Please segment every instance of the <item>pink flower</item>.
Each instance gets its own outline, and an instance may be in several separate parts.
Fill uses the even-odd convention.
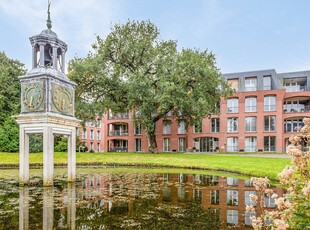
[[[308,195],[310,192],[310,181],[309,181],[306,187],[302,189],[302,191],[305,196],[309,196]]]
[[[274,222],[275,225],[277,230],[285,230],[289,228],[289,225],[284,221],[279,219],[275,219]]]

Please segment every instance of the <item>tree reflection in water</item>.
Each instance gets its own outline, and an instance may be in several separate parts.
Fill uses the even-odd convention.
[[[137,229],[235,229],[251,229],[248,218],[256,213],[245,213],[245,205],[250,202],[249,196],[255,190],[249,181],[212,175],[125,173],[101,173],[83,178],[80,182],[68,184],[64,182],[56,181],[54,188],[44,188],[40,185],[19,188],[17,183],[0,182],[0,229]],[[280,195],[284,194],[284,190],[280,188],[273,188]],[[273,202],[268,201],[267,206]]]

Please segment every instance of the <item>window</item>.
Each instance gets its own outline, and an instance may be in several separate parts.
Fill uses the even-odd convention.
[[[211,118],[211,132],[214,133],[218,133],[220,130],[220,119],[218,118]]]
[[[171,151],[170,146],[170,139],[168,138],[164,138],[163,141],[163,151],[166,152],[170,152]]]
[[[141,145],[142,147],[141,139],[135,139],[135,151],[137,152],[141,152],[142,150]]]
[[[250,205],[256,206],[256,202],[251,200],[250,197],[251,194],[256,195],[256,191],[245,191],[245,205],[251,206]]]
[[[227,121],[227,132],[238,132],[238,118],[228,118]]]
[[[295,119],[290,119],[284,120],[284,131],[285,133],[290,132],[297,132],[299,128],[300,128],[304,125],[303,120],[302,118],[293,118]]]
[[[264,99],[264,111],[276,111],[276,96],[265,96]]]
[[[219,194],[219,190],[210,190],[210,203],[214,205],[219,205],[219,201],[220,197]]]
[[[230,98],[232,99],[228,99],[227,102],[227,113],[238,113],[238,98]]]
[[[94,151],[94,143],[92,141],[90,144],[90,150],[93,151]]]
[[[228,79],[227,81],[228,85],[231,85],[229,86],[237,92],[239,87],[239,79]]]
[[[245,212],[245,225],[247,226],[251,226],[252,225],[251,222],[251,217],[256,217],[256,213],[254,212]]]
[[[263,90],[271,90],[271,76],[264,76],[263,79]]]
[[[86,129],[84,129],[82,135],[82,139],[87,139],[87,133]]]
[[[99,131],[97,131],[97,140],[101,140],[101,132]]]
[[[238,191],[236,190],[227,190],[227,205],[238,206]]]
[[[182,120],[178,121],[178,134],[186,134],[186,127],[185,120]]]
[[[264,197],[264,207],[273,208],[275,208],[276,207],[275,202],[275,201],[272,197],[271,199],[272,194],[267,195],[265,192]]]
[[[250,78],[245,78],[245,91],[256,91],[257,89],[257,79],[256,77],[252,77]]]
[[[167,120],[164,120],[163,123],[163,134],[171,134],[171,121]]]
[[[276,151],[276,137],[274,136],[265,136],[264,139],[264,151]]]
[[[246,137],[245,140],[245,152],[256,152],[257,146],[257,138],[255,137]]]
[[[196,201],[201,201],[202,199],[202,190],[200,189],[193,189],[193,200]]]
[[[264,131],[268,132],[275,131],[276,131],[276,116],[265,116],[264,119]]]
[[[179,138],[178,141],[178,151],[181,152],[185,152],[186,151],[186,147],[185,138]]]
[[[227,210],[227,224],[236,225],[238,224],[238,210]]]
[[[286,90],[286,92],[295,92],[304,91],[306,88],[307,83],[307,79],[306,77],[302,77],[300,78],[294,78],[284,79],[283,82],[284,87]]]
[[[101,128],[101,120],[98,120],[96,123],[96,128]]]
[[[134,132],[135,135],[141,135],[142,134],[142,130],[141,125],[140,123],[135,123],[135,127]]]
[[[89,122],[90,127],[95,127],[95,122],[93,121],[91,122]]]
[[[245,112],[256,112],[257,110],[257,98],[255,97],[248,97],[246,98],[245,99]]]
[[[254,186],[253,185],[252,181],[250,180],[246,180],[244,181],[245,185],[245,186],[250,187]]]
[[[100,152],[100,143],[97,143],[97,152]]]
[[[90,140],[94,140],[94,130],[90,130]]]
[[[227,152],[238,152],[238,138],[236,137],[231,137],[227,138]]]
[[[304,99],[302,98],[300,99],[288,100],[284,102],[284,112],[287,113],[305,112],[309,112],[309,106],[310,104],[308,99]]]
[[[236,178],[232,178],[228,177],[227,180],[227,185],[232,186],[238,186],[238,179]]]
[[[194,124],[193,130],[194,128],[194,133],[201,133],[202,131],[202,122],[198,123],[200,124]]]
[[[256,117],[246,117],[245,120],[245,131],[248,132],[256,132],[257,128],[257,126]]]

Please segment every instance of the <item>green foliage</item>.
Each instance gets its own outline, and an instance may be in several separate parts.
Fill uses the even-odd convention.
[[[8,116],[15,115],[20,112],[20,86],[19,82],[18,77],[26,73],[23,64],[16,60],[9,59],[3,52],[0,52],[0,126]]]
[[[97,36],[97,42],[93,46],[95,52],[90,54],[85,58],[76,58],[69,63],[69,77],[78,84],[76,91],[76,103],[77,115],[84,119],[90,119],[100,114],[108,108],[115,112],[133,111],[134,122],[140,122],[145,129],[150,143],[149,150],[156,152],[157,148],[154,123],[165,117],[170,110],[176,119],[184,119],[187,125],[192,125],[195,121],[217,112],[221,96],[228,96],[232,91],[217,69],[214,55],[207,51],[184,49],[180,52],[177,51],[177,42],[171,40],[165,41],[161,40],[158,28],[149,21],[138,22],[130,21],[123,25],[114,25],[111,32],[104,40]]]
[[[32,153],[36,153],[43,152],[43,136],[41,135],[36,135],[32,134],[31,136],[30,134],[29,144],[30,152]]]
[[[2,125],[0,127],[0,151],[7,152],[18,152],[19,150],[19,129],[17,123],[9,116],[7,116],[4,121]]]
[[[54,150],[57,152],[66,152],[68,148],[68,138],[66,137],[57,137],[59,138],[55,138],[55,145]]]

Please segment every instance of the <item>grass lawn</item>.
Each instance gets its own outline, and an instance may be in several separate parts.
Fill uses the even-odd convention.
[[[199,169],[203,169],[218,170],[239,173],[254,176],[266,176],[271,179],[277,179],[277,174],[281,172],[285,166],[290,164],[291,159],[273,158],[250,157],[244,156],[214,155],[202,154],[188,154],[166,153],[155,154],[143,153],[77,153],[77,164],[89,164],[93,163],[101,165],[107,164],[136,165],[147,166],[168,167],[166,166]],[[0,153],[0,165],[13,165],[18,166],[19,160],[19,153]],[[32,153],[30,156],[30,164],[42,164],[43,160],[43,153]],[[67,163],[67,153],[60,153],[56,152],[54,158],[56,164],[63,164]]]

